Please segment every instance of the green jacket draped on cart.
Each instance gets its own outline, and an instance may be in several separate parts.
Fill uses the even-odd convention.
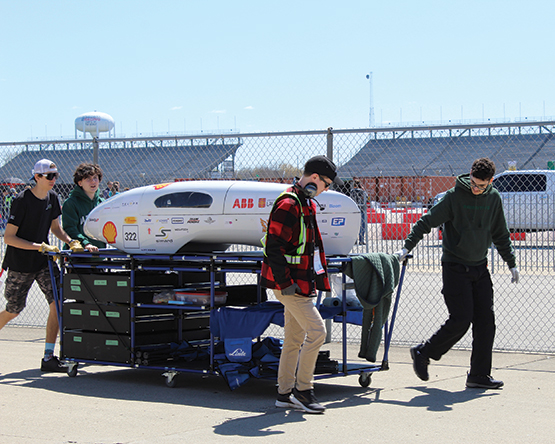
[[[372,362],[375,362],[382,335],[382,328],[388,318],[391,304],[391,297],[399,281],[400,266],[397,256],[383,253],[369,253],[352,257],[352,261],[345,266],[345,274],[353,279],[357,296],[363,307],[362,330],[360,349],[358,356]]]

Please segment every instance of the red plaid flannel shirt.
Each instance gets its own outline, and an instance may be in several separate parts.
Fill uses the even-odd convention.
[[[313,201],[309,201],[302,190],[296,185],[286,191],[296,193],[302,203],[302,210],[295,198],[286,195],[281,197],[274,206],[269,218],[267,231],[265,255],[261,273],[261,285],[267,288],[275,288],[281,290],[296,283],[304,296],[313,296],[316,290],[331,291],[327,273],[325,256],[323,244],[316,220],[316,205]],[[299,264],[289,264],[283,255],[296,255],[299,244],[301,217],[305,219],[307,234],[307,244]],[[325,271],[318,276],[314,271],[314,257],[315,246],[319,249],[320,259]]]

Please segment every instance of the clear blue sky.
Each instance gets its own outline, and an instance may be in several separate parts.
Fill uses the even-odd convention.
[[[366,74],[372,71],[375,123],[479,119],[555,116],[555,64],[553,56],[555,1],[477,0],[454,1],[372,0],[355,1],[299,0],[264,1],[194,0],[156,1],[96,0],[48,1],[0,0],[0,142],[74,135],[74,118],[83,113],[96,110],[110,114],[116,120],[116,135],[142,133],[235,129],[245,132],[263,132],[368,127],[370,90]]]

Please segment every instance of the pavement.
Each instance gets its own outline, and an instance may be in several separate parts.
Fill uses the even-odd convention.
[[[438,362],[432,361],[429,381],[423,382],[414,375],[408,347],[390,348],[390,370],[373,373],[370,387],[359,386],[358,375],[340,376],[316,381],[315,395],[327,409],[323,416],[275,407],[275,381],[252,379],[244,386],[231,392],[221,377],[181,372],[174,388],[167,387],[160,371],[116,366],[83,365],[74,379],[62,374],[41,374],[39,368],[44,346],[44,329],[6,327],[0,333],[0,443],[13,444],[76,443],[128,444],[239,443],[258,441],[266,443],[336,443],[340,442],[421,443],[555,443],[555,432],[551,422],[555,416],[555,355],[494,353],[493,377],[504,380],[505,386],[499,390],[466,389],[465,381],[470,355],[468,351],[452,350]],[[336,360],[341,356],[341,344],[333,343],[324,346]],[[349,362],[357,362],[357,346],[348,346]]]

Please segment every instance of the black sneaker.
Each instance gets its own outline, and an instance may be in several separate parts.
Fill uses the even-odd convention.
[[[324,413],[325,407],[318,403],[313,393],[313,390],[300,391],[294,388],[290,398],[294,405],[309,413]]]
[[[41,372],[54,372],[67,373],[68,367],[61,363],[56,356],[52,356],[49,360],[41,359]]]
[[[493,379],[493,377],[489,375],[475,375],[467,374],[466,387],[471,388],[494,389],[502,388],[504,384],[503,381]]]
[[[290,392],[286,394],[280,394],[278,391],[277,398],[275,404],[276,407],[289,408],[295,408],[298,406],[292,402],[291,397],[291,392]]]
[[[413,368],[415,373],[421,380],[426,381],[429,379],[428,366],[430,361],[428,357],[424,356],[421,352],[422,344],[411,348],[410,351],[411,357],[413,361]]]

